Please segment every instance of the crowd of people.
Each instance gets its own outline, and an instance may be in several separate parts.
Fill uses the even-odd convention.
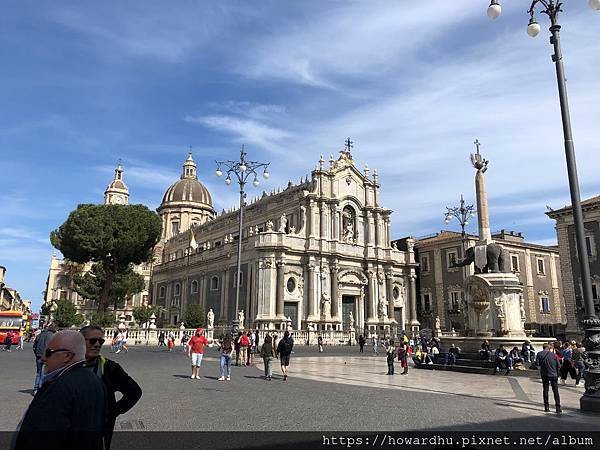
[[[36,431],[55,431],[61,447],[70,448],[109,448],[117,416],[130,410],[138,401],[143,393],[140,387],[119,364],[100,354],[105,341],[103,328],[88,325],[77,331],[70,330],[56,332],[51,325],[36,334],[33,346],[36,368],[33,391],[34,397],[18,426],[14,448],[31,448]],[[273,364],[275,359],[279,359],[284,382],[288,380],[290,360],[295,342],[287,330],[279,341],[276,332],[265,334],[261,342],[257,330],[240,331],[235,337],[228,333],[209,344],[203,328],[198,328],[191,337],[183,333],[180,343],[191,362],[191,379],[199,379],[204,350],[208,346],[218,346],[220,376],[217,381],[232,381],[232,366],[253,366],[255,357],[261,357],[264,367],[264,380],[273,380]],[[543,387],[544,410],[549,411],[549,389],[553,391],[556,413],[561,414],[559,378],[564,385],[569,375],[579,387],[585,370],[584,359],[585,348],[580,343],[573,341],[546,343],[538,353],[529,340],[509,350],[500,343],[494,350],[486,339],[478,351],[481,362],[495,363],[494,375],[504,368],[507,374],[516,367],[529,364],[531,368],[539,369]],[[395,375],[395,362],[399,363],[403,376],[408,374],[408,361],[410,357],[415,365],[434,364],[455,365],[461,356],[461,349],[452,344],[444,352],[439,337],[407,336],[404,332],[397,338],[372,336],[373,354],[378,355],[380,346],[386,357],[388,375]],[[114,353],[127,352],[127,330],[114,333],[111,345]],[[167,345],[170,352],[175,344],[175,335],[171,332],[167,337],[169,344],[164,344],[165,336],[159,337],[159,346]],[[357,340],[359,344],[359,352],[363,353],[366,340],[361,334]],[[318,351],[323,353],[323,339],[319,334]],[[122,393],[117,401],[116,392]]]

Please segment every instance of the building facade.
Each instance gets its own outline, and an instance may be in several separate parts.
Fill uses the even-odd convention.
[[[390,232],[391,211],[379,206],[380,187],[377,173],[357,170],[348,146],[336,160],[331,157],[328,167],[322,157],[310,176],[296,184],[290,182],[285,189],[263,194],[245,207],[242,232],[239,236],[239,210],[227,211],[214,217],[210,195],[204,186],[188,186],[187,192],[192,194],[175,205],[174,200],[180,200],[179,181],[168,189],[158,210],[166,225],[159,263],[154,266],[152,276],[152,303],[160,308],[160,318],[174,325],[182,322],[188,305],[199,304],[207,311],[212,310],[217,324],[228,324],[242,313],[245,320],[241,326],[268,329],[324,329],[373,333],[393,329],[410,329],[418,325],[416,318],[416,266],[413,251],[401,251],[391,245]],[[235,309],[237,253],[239,238],[242,242],[239,305]],[[185,210],[190,218],[184,219]]]
[[[93,313],[97,311],[96,301],[84,298],[74,290],[74,276],[91,271],[92,263],[77,264],[65,259],[60,259],[53,255],[51,259],[44,297],[44,303],[49,304],[57,300],[68,300],[73,303],[78,313],[89,319]],[[141,265],[134,266],[134,271],[144,278],[144,290],[126,299],[123,306],[114,311],[116,318],[123,316],[126,322],[133,322],[133,308],[149,304],[149,289],[151,274],[151,263],[146,263]],[[107,187],[104,194],[104,205],[112,204],[129,205],[129,190],[124,181],[124,169],[120,162],[115,169],[114,177]]]
[[[577,249],[576,247],[574,222],[571,205],[563,208],[546,212],[548,216],[556,221],[556,230],[559,249],[566,307],[567,331],[567,336],[580,337],[583,333],[580,323],[584,312],[582,294],[581,274]],[[585,234],[585,242],[589,263],[592,286],[592,294],[597,315],[600,313],[600,261],[599,257],[600,249],[600,196],[596,196],[581,202],[583,214]]]
[[[464,260],[464,249],[474,246],[478,240],[478,236],[466,234],[464,240],[460,232],[442,231],[434,235],[418,239],[415,243],[416,258],[419,263],[418,294],[418,317],[422,324],[422,328],[434,329],[436,317],[439,317],[442,330],[449,331],[453,329],[458,332],[465,329],[466,319],[463,313],[465,297],[463,286],[466,278],[474,273],[473,265],[465,267],[452,268],[452,262]],[[526,316],[525,329],[533,331],[540,336],[554,336],[563,334],[566,324],[565,303],[560,272],[560,259],[557,247],[544,246],[525,242],[521,233],[501,231],[492,235],[493,240],[504,247],[505,259],[511,271],[517,275],[523,286],[523,297]],[[402,248],[404,242],[398,242],[398,246]]]
[[[8,311],[6,310],[20,311],[24,314],[28,314],[31,313],[31,301],[27,300],[21,298],[19,291],[8,286],[4,282],[6,271],[6,267],[0,265],[0,311]]]

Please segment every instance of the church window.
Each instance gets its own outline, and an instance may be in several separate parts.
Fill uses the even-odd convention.
[[[164,298],[165,296],[166,290],[164,286],[161,286],[160,289],[159,294],[159,298]]]
[[[519,259],[518,255],[513,255],[515,254],[511,255],[511,271],[514,272],[518,272],[520,271],[519,264]]]
[[[546,274],[545,267],[545,262],[543,258],[538,258],[537,261],[537,271],[539,275],[544,275]]]
[[[237,270],[234,274],[233,279],[233,287],[237,287],[237,279],[238,273]],[[243,272],[239,272],[240,286],[240,287],[243,286]]]
[[[598,292],[598,285],[595,283],[593,283],[592,286],[592,298],[595,300],[599,299]]]
[[[422,303],[424,311],[431,311],[431,298],[430,294],[422,294]]]
[[[429,256],[427,255],[422,255],[420,259],[421,267],[421,271],[422,273],[426,273],[430,271],[429,262]]]
[[[455,251],[448,251],[447,254],[447,268],[452,268],[453,266],[457,261],[457,252]]]
[[[217,276],[213,276],[211,279],[210,286],[211,290],[218,290],[219,288],[219,279]]]
[[[452,291],[451,293],[450,291],[450,309],[453,311],[458,311],[460,308],[460,292],[456,291]]]
[[[550,313],[549,298],[547,297],[540,297],[540,312],[545,314],[549,314]]]
[[[180,285],[178,282],[176,285],[175,283],[174,292],[174,296],[179,296],[180,294]]]
[[[290,277],[287,281],[287,289],[289,293],[293,293],[295,291],[296,287],[296,281],[294,277]]]
[[[398,287],[394,287],[393,292],[393,297],[394,299],[398,299],[400,295],[400,291],[399,291]]]
[[[191,282],[191,287],[190,292],[194,294],[198,292],[198,282],[195,280]]]
[[[174,236],[178,234],[179,234],[179,222],[175,221],[173,221],[172,224],[172,235]]]

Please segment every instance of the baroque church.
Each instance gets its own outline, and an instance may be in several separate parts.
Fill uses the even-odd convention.
[[[391,243],[391,211],[380,205],[380,186],[377,171],[357,170],[349,143],[336,159],[331,157],[328,163],[321,157],[311,175],[297,184],[289,183],[286,188],[261,195],[244,206],[241,236],[239,230],[239,209],[215,213],[211,195],[197,177],[195,163],[190,153],[183,165],[182,177],[168,188],[157,211],[162,218],[163,232],[160,244],[156,246],[151,283],[151,304],[159,307],[159,316],[165,324],[180,325],[189,305],[200,304],[206,312],[213,310],[216,324],[229,325],[235,316],[245,320],[239,325],[244,328],[351,331],[369,333],[387,330],[409,330],[419,328],[416,313],[416,264],[411,241],[406,252]],[[235,307],[237,273],[237,249],[240,238],[242,245],[238,311]]]

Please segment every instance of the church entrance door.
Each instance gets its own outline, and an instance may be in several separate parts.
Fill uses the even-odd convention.
[[[356,328],[355,296],[343,295],[342,298],[342,325],[343,331],[349,331],[351,322],[350,313],[354,316],[354,325]]]
[[[284,305],[284,314],[286,318],[291,318],[291,325],[293,329],[298,329],[298,303],[296,302],[285,302]]]

